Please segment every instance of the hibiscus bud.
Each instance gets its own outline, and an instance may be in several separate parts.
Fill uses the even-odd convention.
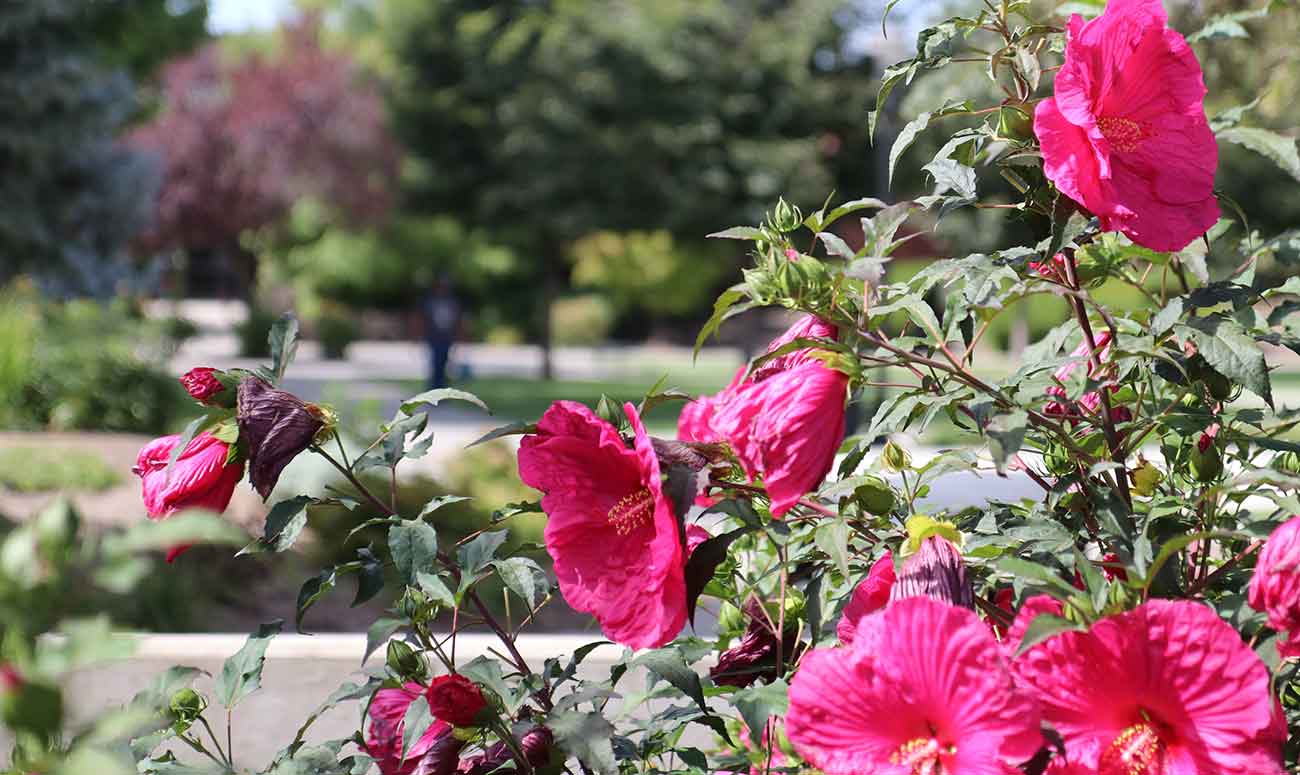
[[[1197,481],[1204,482],[1210,482],[1214,480],[1221,474],[1223,469],[1222,456],[1213,436],[1209,433],[1202,433],[1188,455],[1192,472]]]
[[[521,741],[521,745],[528,763],[535,767],[541,767],[549,763],[553,744],[553,736],[550,730],[544,726],[536,726],[525,733]]]
[[[206,698],[190,687],[177,692],[171,697],[168,707],[168,712],[173,721],[173,729],[179,733],[186,731],[193,723],[203,713],[207,706]]]
[[[779,646],[774,629],[780,618],[768,610],[756,600],[751,599],[745,609],[750,621],[739,643],[721,654],[716,665],[710,671],[710,676],[716,684],[744,688],[759,679],[774,680],[777,676],[776,657]],[[783,661],[791,664],[797,657],[796,652],[801,645],[798,640],[798,629],[790,626],[795,620],[787,611],[786,622],[787,626],[780,643]]]
[[[249,478],[255,490],[265,499],[269,497],[283,470],[294,458],[311,444],[316,434],[325,424],[313,408],[290,393],[276,389],[257,377],[247,377],[239,383],[237,418],[241,438],[246,442],[249,459]]]
[[[480,711],[486,707],[486,701],[478,686],[461,674],[439,676],[433,679],[426,692],[429,705],[434,716],[458,727],[473,726]]]
[[[1300,455],[1295,452],[1284,452],[1275,457],[1272,462],[1272,467],[1279,471],[1295,475],[1300,473]]]
[[[942,536],[932,535],[921,543],[919,550],[905,561],[890,594],[891,601],[918,596],[927,596],[954,605],[974,609],[974,597],[972,584],[969,578],[960,552],[954,544]]]
[[[873,478],[855,488],[854,493],[854,499],[861,509],[866,513],[878,516],[888,514],[893,510],[896,500],[893,490],[882,480]]]
[[[235,405],[235,391],[229,390],[227,382],[234,383],[234,379],[211,367],[194,367],[179,378],[179,380],[189,395],[199,403],[209,406],[220,406],[228,408]]]
[[[799,228],[803,220],[802,214],[797,206],[790,205],[784,198],[780,198],[773,214],[772,225],[782,232],[790,232]]]
[[[405,642],[397,640],[390,640],[388,644],[386,662],[389,669],[396,675],[404,680],[413,680],[422,682],[427,676],[428,669],[424,659]]]
[[[790,261],[795,261],[799,260],[800,255],[797,251],[792,248],[785,248],[784,253],[785,257]]]
[[[24,681],[21,675],[16,668],[11,665],[7,664],[0,664],[0,695],[6,695],[20,690],[24,686]]]
[[[911,468],[911,460],[910,455],[906,449],[891,440],[885,446],[882,457],[886,469],[892,472],[898,473]]]

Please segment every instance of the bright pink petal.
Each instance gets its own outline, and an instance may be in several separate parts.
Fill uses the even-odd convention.
[[[837,634],[841,642],[846,645],[852,644],[863,618],[880,610],[888,604],[891,590],[896,579],[892,552],[886,551],[872,566],[867,575],[854,589],[849,602],[844,609],[837,625]]]
[[[1042,743],[1035,701],[1013,688],[1003,654],[987,629],[972,612],[924,597],[901,599],[863,622],[852,647],[816,650],[805,656],[791,685],[787,729],[790,740],[804,758],[829,775],[857,773],[906,773],[924,770],[899,766],[900,755],[920,749],[933,751],[930,766],[940,765],[950,775],[1005,775],[1036,752]]]
[[[1192,601],[1155,601],[1097,623],[1089,632],[1065,632],[1032,647],[1014,663],[1019,679],[1039,696],[1046,718],[1064,739],[1069,756],[1094,768],[1110,750],[1113,757],[1117,739],[1136,726],[1148,725],[1147,732],[1158,737],[1160,750],[1169,762],[1168,772],[1175,775],[1228,772],[1279,774],[1283,734],[1279,734],[1267,669],[1233,629],[1208,608]]]

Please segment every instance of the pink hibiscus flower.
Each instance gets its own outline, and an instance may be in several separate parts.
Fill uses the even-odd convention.
[[[1064,632],[1032,647],[1015,661],[1014,668],[1023,685],[1034,691],[1042,704],[1044,716],[1064,739],[1067,756],[1101,775],[1218,775],[1222,773],[1281,774],[1281,749],[1286,730],[1279,727],[1278,708],[1269,688],[1270,672],[1233,629],[1208,608],[1196,602],[1154,600],[1134,610],[1101,620],[1086,632]]]
[[[368,711],[370,721],[365,750],[374,759],[381,775],[414,775],[418,769],[420,775],[448,775],[456,770],[459,751],[465,744],[454,736],[452,726],[444,721],[436,719],[419,739],[413,742],[404,757],[402,750],[405,715],[411,704],[426,691],[426,687],[414,682],[409,682],[398,688],[379,689],[373,696]]]
[[[814,358],[812,349],[801,349],[777,356],[754,371],[748,379],[723,392],[709,424],[712,430],[731,445],[751,481],[761,476],[771,501],[772,516],[780,517],[823,480],[830,469],[844,434],[844,406],[849,377]],[[801,337],[835,338],[835,328],[815,317],[807,315],[770,344],[767,352],[773,352]]]
[[[1037,703],[1032,697],[1014,688],[1004,654],[975,613],[924,596],[893,602],[881,612],[863,620],[851,647],[814,650],[805,656],[790,686],[790,703],[786,726],[789,738],[800,755],[828,775],[880,774],[1011,775],[1015,766],[1032,757],[1042,744]]]
[[[1095,336],[1094,340],[1098,349],[1098,358],[1102,363],[1102,370],[1090,362],[1091,350],[1086,341],[1082,341],[1071,354],[1072,360],[1059,367],[1054,373],[1055,382],[1066,383],[1079,367],[1086,364],[1089,378],[1100,379],[1110,352],[1111,335],[1109,331],[1102,331]],[[1068,400],[1068,392],[1059,384],[1054,384],[1047,387],[1045,392],[1057,400],[1049,401],[1043,409],[1047,415],[1060,416],[1072,413]],[[1082,396],[1079,403],[1086,412],[1095,413],[1102,404],[1100,391],[1089,391]],[[1130,421],[1132,417],[1131,411],[1126,407],[1112,405],[1111,412],[1112,421],[1117,423]],[[1106,389],[1113,394],[1118,389],[1113,385],[1108,385]]]
[[[1248,601],[1251,607],[1267,614],[1269,626],[1284,635],[1279,641],[1279,649],[1285,657],[1295,656],[1297,647],[1290,640],[1300,633],[1300,517],[1294,517],[1272,531],[1262,550],[1250,583]]]
[[[892,553],[887,550],[872,566],[867,575],[855,588],[837,624],[837,635],[844,645],[852,644],[863,618],[885,607],[889,602],[891,590],[896,580],[896,576]]]
[[[165,519],[185,509],[200,508],[220,513],[226,509],[244,472],[243,461],[227,464],[229,445],[206,431],[195,436],[184,449],[169,472],[168,465],[173,451],[180,441],[180,435],[172,435],[155,439],[141,449],[132,471],[142,479],[142,497],[148,516],[152,521]],[[166,561],[170,563],[191,545],[174,546],[168,550]]]
[[[594,615],[609,639],[634,648],[663,646],[680,632],[686,621],[684,553],[672,504],[663,492],[659,464],[653,445],[631,403],[624,406],[634,432],[634,448],[629,449],[615,428],[578,402],[554,402],[539,421],[537,433],[523,438],[518,458],[521,480],[544,493],[542,505],[548,517],[544,535],[564,599],[575,609]]]
[[[1136,243],[1158,251],[1179,251],[1215,223],[1220,211],[1212,191],[1219,150],[1204,113],[1203,100],[1206,93],[1200,65],[1183,36],[1166,26],[1167,16],[1159,0],[1110,0],[1103,14],[1088,23],[1075,14],[1069,22],[1064,65],[1056,76],[1054,96],[1038,103],[1033,124],[1044,156],[1044,173],[1060,191],[1099,217],[1103,230],[1122,231]]]

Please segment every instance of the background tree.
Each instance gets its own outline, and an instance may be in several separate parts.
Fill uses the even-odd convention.
[[[164,56],[190,47],[205,34],[206,3],[165,3],[161,0],[115,0],[107,3],[82,0],[20,0],[0,6],[0,101],[6,106],[0,124],[0,251],[0,282],[20,272],[37,271],[56,291],[110,293],[125,274],[124,249],[130,238],[147,223],[148,210],[140,206],[156,182],[156,169],[144,157],[115,143],[115,138],[138,110],[137,89],[129,76],[147,79]],[[124,48],[118,44],[127,39],[134,45]]]
[[[414,162],[404,190],[409,210],[453,215],[471,227],[492,229],[522,256],[520,284],[530,291],[514,308],[531,309],[541,343],[549,343],[549,304],[566,278],[569,245],[594,231],[667,230],[686,251],[695,251],[719,222],[756,222],[779,193],[815,208],[828,189],[871,190],[872,167],[865,135],[869,63],[850,53],[846,40],[854,22],[850,4],[830,1],[699,3],[677,0],[652,3],[382,0],[370,13],[355,4],[343,4],[355,29],[382,36],[391,52],[392,110],[397,131]]]
[[[155,119],[132,134],[132,145],[158,155],[165,169],[154,226],[140,243],[147,250],[175,249],[227,264],[239,277],[239,290],[251,292],[256,275],[258,245],[273,244],[288,233],[282,228],[294,204],[310,196],[329,208],[328,222],[361,224],[379,221],[391,206],[399,158],[398,147],[388,132],[382,99],[373,85],[366,82],[349,56],[322,47],[316,18],[309,17],[284,30],[279,51],[272,55],[254,54],[228,64],[214,45],[168,65],[163,78],[163,108]]]

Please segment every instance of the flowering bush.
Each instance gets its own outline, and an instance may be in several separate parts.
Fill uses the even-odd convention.
[[[1217,131],[1237,125],[1244,108],[1206,122],[1198,61],[1157,0],[1114,0],[1095,18],[1040,16],[1028,2],[1009,0],[922,31],[916,57],[886,70],[880,101],[898,84],[956,61],[983,60],[1006,99],[994,106],[950,101],[901,129],[890,165],[933,123],[966,117],[925,169],[936,183],[933,194],[895,204],[860,198],[807,213],[781,200],[763,223],[713,235],[748,243],[754,263],[717,302],[699,343],[739,312],[760,306],[794,310],[797,321],[717,395],[696,398],[656,386],[637,404],[556,402],[537,422],[499,427],[483,440],[519,435],[518,472],[542,499],[503,507],[483,530],[454,546],[438,537],[440,497],[414,513],[398,513],[396,465],[429,450],[425,405],[479,399],[451,388],[412,397],[358,458],[335,442],[333,413],[276,388],[292,358],[295,324],[285,320],[271,334],[272,366],[257,373],[192,371],[185,384],[207,410],[180,438],[158,440],[140,455],[151,516],[190,506],[220,507],[224,472],[247,465],[252,486],[266,499],[293,456],[321,455],[351,488],[278,499],[251,551],[285,552],[321,505],[347,508],[386,536],[303,584],[296,623],[346,575],[356,576],[358,604],[393,584],[393,610],[371,630],[372,651],[385,644],[384,664],[326,701],[363,700],[366,713],[351,739],[306,744],[304,726],[264,772],[342,775],[512,771],[601,773],[814,771],[890,775],[1207,775],[1296,771],[1300,700],[1293,636],[1300,620],[1295,487],[1300,483],[1294,412],[1274,411],[1266,346],[1300,350],[1300,282],[1258,288],[1255,267],[1283,255],[1293,235],[1264,239],[1212,188]],[[233,751],[200,734],[210,700],[188,688],[194,673],[176,669],[132,705],[144,728],[125,755],[106,731],[61,741],[55,676],[40,673],[42,640],[6,639],[0,709],[20,740],[14,771],[48,771],[96,754],[101,772],[178,773],[204,771],[157,746],[181,741],[220,770],[235,771]],[[603,641],[530,665],[515,646],[523,626],[496,616],[480,595],[480,583],[495,576],[532,619],[557,596],[549,574],[529,558],[504,552],[505,522],[541,510],[559,595],[624,649],[610,674],[596,681],[578,667]],[[1000,208],[1041,233],[1038,243],[935,262],[905,282],[879,282],[907,220],[932,221],[959,207]],[[978,342],[998,316],[1045,293],[1065,298],[1073,312],[1003,374],[977,367]],[[280,624],[264,626],[223,669],[212,698],[230,709],[257,687],[263,653]],[[970,444],[922,457],[888,436],[943,417],[965,432]],[[845,403],[864,386],[888,391],[865,433],[843,440]],[[685,401],[677,440],[651,437],[640,418],[666,401]],[[499,638],[498,659],[456,660],[455,638],[475,626]],[[1150,303],[1133,313],[1107,308],[1093,294],[1105,282],[1133,285]],[[1036,497],[981,498],[976,477],[1018,477]],[[224,537],[181,531],[182,515],[156,524],[159,547]],[[932,496],[958,476],[975,497],[953,506]],[[358,474],[393,470],[391,492],[374,492]],[[860,248],[836,229],[849,215],[861,220]],[[622,700],[631,674],[647,675],[647,692]],[[999,192],[993,171],[1012,184],[1014,195]],[[717,628],[692,625],[716,610]]]

